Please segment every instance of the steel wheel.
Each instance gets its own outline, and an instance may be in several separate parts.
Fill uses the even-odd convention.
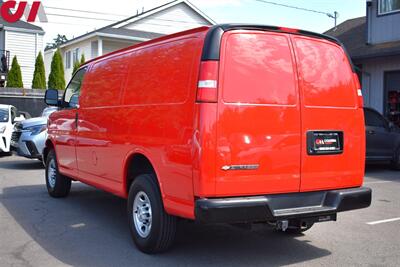
[[[50,163],[49,161],[48,174],[47,172],[48,183],[51,188],[54,188],[56,183],[57,171],[55,161],[54,159],[51,159]]]
[[[136,194],[133,205],[133,219],[136,230],[139,235],[143,238],[147,238],[149,235],[151,230],[152,222],[152,213],[151,204],[149,198],[145,192],[141,191]]]
[[[49,195],[56,198],[60,198],[65,197],[69,194],[71,186],[71,179],[61,174],[58,169],[57,160],[54,150],[50,150],[46,159],[45,169],[46,167],[45,175],[46,187]]]

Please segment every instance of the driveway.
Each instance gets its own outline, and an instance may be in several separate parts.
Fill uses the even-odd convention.
[[[80,183],[73,183],[70,196],[65,199],[53,199],[48,196],[44,184],[44,171],[39,161],[13,157],[0,158],[0,266],[158,266],[279,266],[283,265],[312,266],[330,265],[335,266],[400,266],[400,172],[389,171],[383,166],[368,167],[364,184],[373,189],[373,202],[371,208],[338,214],[338,222],[329,222],[318,224],[303,235],[291,236],[276,232],[262,225],[258,225],[249,230],[226,225],[212,225],[208,226],[187,222],[180,222],[176,244],[172,250],[164,254],[151,256],[143,254],[136,250],[130,238],[125,211],[126,205],[124,200]]]

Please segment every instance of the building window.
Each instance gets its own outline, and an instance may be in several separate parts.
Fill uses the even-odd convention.
[[[378,13],[379,15],[396,12],[400,11],[400,0],[379,0],[378,3]]]
[[[384,78],[385,104],[385,114],[387,118],[398,126],[400,126],[400,71],[388,71],[384,73]]]
[[[71,51],[67,51],[65,54],[65,67],[66,69],[70,69],[71,67]]]
[[[79,48],[75,48],[77,49],[74,49],[73,54],[73,64],[74,64],[79,61]]]

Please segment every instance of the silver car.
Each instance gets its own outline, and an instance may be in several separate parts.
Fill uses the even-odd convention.
[[[41,117],[33,118],[22,121],[15,124],[14,129],[11,140],[11,144],[12,150],[16,152],[20,156],[33,159],[37,159],[42,160],[42,154],[47,136],[47,122],[49,115],[58,109],[55,107],[50,107],[43,110]]]

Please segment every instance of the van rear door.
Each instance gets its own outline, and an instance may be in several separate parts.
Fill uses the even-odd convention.
[[[290,34],[250,30],[226,31],[222,38],[220,60],[219,90],[217,136],[216,195],[251,195],[287,192],[298,192],[300,185],[301,130],[299,97],[294,56],[291,51]]]
[[[359,84],[350,64],[347,56],[340,45],[327,40],[297,35],[292,35],[298,67],[301,102],[302,139],[301,182],[300,191],[310,191],[361,186],[364,173],[365,145],[365,136],[363,111],[359,104],[361,98],[357,92]]]

